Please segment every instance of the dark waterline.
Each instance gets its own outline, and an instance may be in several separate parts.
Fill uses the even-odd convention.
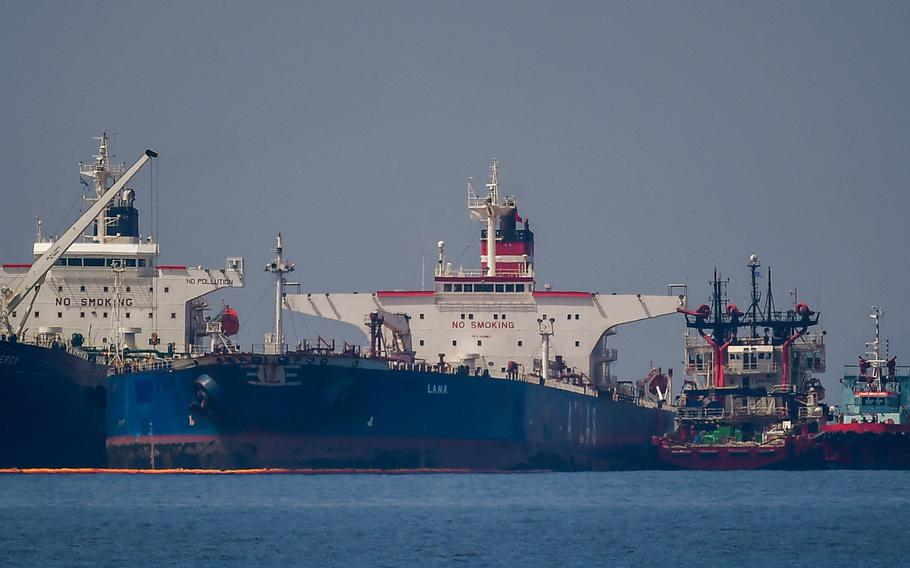
[[[99,475],[0,475],[0,562],[4,566],[243,566],[264,565],[381,566],[494,565],[515,566],[559,565],[750,566],[903,566],[910,557],[910,543],[904,533],[910,522],[909,472],[651,472],[499,475],[165,476]]]

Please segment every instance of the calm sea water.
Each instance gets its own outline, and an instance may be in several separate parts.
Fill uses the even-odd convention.
[[[910,564],[910,472],[753,472],[731,473],[639,472],[631,473],[476,475],[184,476],[66,475],[0,476],[0,566],[277,566],[281,565],[388,566],[494,565],[499,566],[680,566],[898,566]]]

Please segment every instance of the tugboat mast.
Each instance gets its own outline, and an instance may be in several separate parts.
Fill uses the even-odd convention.
[[[750,308],[751,316],[751,337],[757,337],[757,324],[759,311],[758,306],[760,299],[760,294],[758,290],[757,283],[758,269],[761,265],[758,255],[754,253],[750,255],[747,265],[749,267],[751,275],[751,304]]]

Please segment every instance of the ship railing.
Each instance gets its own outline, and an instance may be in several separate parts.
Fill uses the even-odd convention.
[[[680,407],[678,410],[678,418],[685,420],[719,420],[725,417],[724,409],[720,408],[702,408],[698,407],[694,408],[686,407]]]
[[[439,268],[435,271],[435,276],[440,277],[450,277],[479,278],[487,276],[487,271],[483,269],[450,268],[445,267]],[[532,270],[526,269],[505,269],[496,267],[496,277],[529,277],[533,275]]]
[[[597,397],[599,392],[595,386],[583,384],[573,384],[572,382],[554,379],[544,381],[537,375],[531,375],[519,373],[512,376],[500,376],[487,373],[467,372],[457,366],[446,364],[441,366],[437,363],[433,364],[422,361],[412,362],[394,361],[388,361],[388,365],[391,370],[425,372],[452,375],[461,375],[473,378],[482,379],[504,380],[519,381]]]
[[[792,384],[782,385],[784,384],[779,384],[773,385],[768,389],[768,394],[796,394],[797,390],[796,385]]]
[[[255,354],[274,355],[282,354],[287,354],[288,350],[287,344],[277,344],[267,343],[265,344],[253,344],[251,347],[251,352]]]
[[[124,374],[134,372],[159,371],[167,371],[173,368],[173,359],[135,360],[129,359],[116,365],[112,369],[111,374]]]
[[[734,408],[733,415],[739,417],[755,416],[766,417],[786,417],[788,414],[786,408],[759,404],[743,407]]]

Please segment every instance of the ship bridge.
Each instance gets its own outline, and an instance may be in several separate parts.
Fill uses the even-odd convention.
[[[500,198],[499,163],[493,160],[487,196],[477,196],[470,178],[467,185],[467,206],[470,216],[485,223],[481,232],[480,269],[455,268],[446,258],[445,242],[439,241],[433,290],[389,290],[366,293],[307,293],[286,295],[286,307],[302,314],[346,322],[362,330],[369,313],[392,315],[407,322],[408,330],[383,329],[386,345],[400,344],[404,334],[410,351],[417,359],[467,367],[473,371],[505,375],[510,367],[526,374],[581,376],[600,386],[612,386],[610,366],[616,359],[616,351],[608,346],[607,339],[620,325],[675,313],[685,300],[684,296],[631,294],[619,295],[580,291],[538,290],[534,280],[534,237],[529,221],[518,213],[517,200],[512,196]],[[548,325],[547,350],[542,349],[544,323]]]

